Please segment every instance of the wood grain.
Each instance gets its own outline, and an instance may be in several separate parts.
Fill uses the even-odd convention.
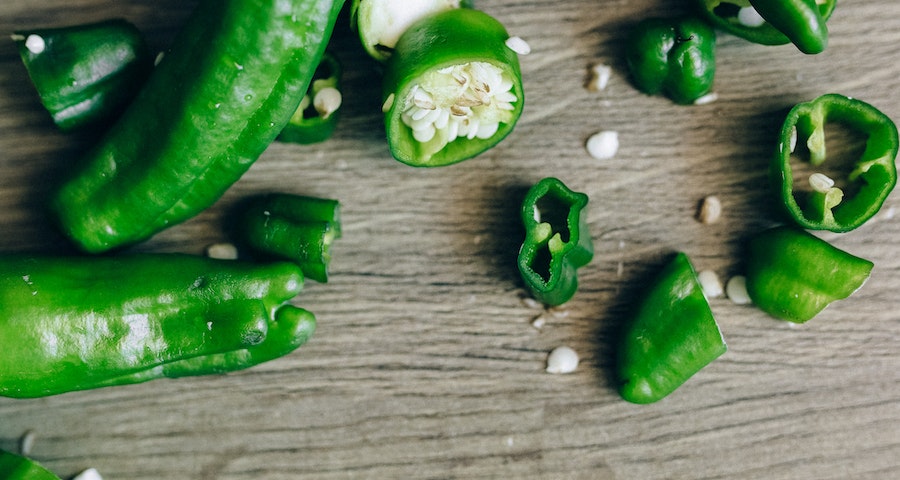
[[[345,110],[338,132],[327,143],[311,146],[273,144],[240,182],[210,209],[135,249],[200,253],[207,244],[224,239],[225,211],[237,200],[255,192],[282,191],[338,198],[344,205],[344,235],[335,246],[330,283],[310,284],[296,301],[316,313],[320,324],[313,341],[293,354],[245,372],[76,393],[35,400],[0,399],[0,448],[13,449],[26,429],[37,434],[32,456],[65,477],[93,465],[108,479],[342,479],[349,478],[720,479],[891,479],[900,471],[900,250],[897,194],[891,195],[879,216],[852,234],[826,236],[837,246],[875,261],[875,272],[863,289],[802,327],[773,320],[754,308],[715,298],[711,303],[730,350],[664,401],[646,407],[620,400],[609,377],[616,328],[628,315],[636,291],[672,251],[685,250],[698,269],[713,269],[724,279],[742,271],[741,241],[775,220],[765,167],[784,108],[830,91],[858,97],[900,120],[900,4],[894,0],[842,0],[830,22],[831,42],[824,54],[806,57],[790,47],[762,47],[723,34],[718,38],[717,102],[688,108],[634,91],[621,60],[622,41],[631,24],[648,16],[683,12],[685,2],[637,0],[483,0],[477,3],[530,43],[534,51],[522,60],[527,100],[523,119],[508,140],[479,158],[431,171],[409,168],[390,159],[380,121],[378,79],[345,26],[339,28],[333,44],[347,66]],[[0,246],[5,251],[66,250],[42,211],[49,183],[72,163],[90,140],[56,133],[37,103],[11,41],[0,44]],[[513,263],[521,238],[516,209],[525,187],[550,174],[590,196],[589,221],[596,244],[596,259],[581,271],[579,295],[563,307],[548,312],[527,302]],[[194,1],[6,0],[0,4],[0,32],[122,16],[136,23],[161,50],[172,38]],[[543,372],[547,351],[560,344],[572,345],[583,359],[575,374],[555,377]],[[618,130],[622,147],[614,160],[590,159],[583,146],[588,136],[599,130]],[[699,200],[713,193],[723,201],[724,217],[718,224],[702,225],[693,219]],[[592,93],[584,88],[588,66],[599,61],[615,69],[607,90]],[[547,321],[539,332],[530,323],[540,315]]]

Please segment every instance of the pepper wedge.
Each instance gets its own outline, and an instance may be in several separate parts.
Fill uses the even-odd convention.
[[[71,178],[63,184],[50,203],[62,231],[86,252],[101,252],[142,241],[168,226],[184,221],[212,204],[248,169],[283,128],[298,107],[326,47],[343,0],[204,0],[197,6],[170,51],[166,53],[129,109],[87,156]]]

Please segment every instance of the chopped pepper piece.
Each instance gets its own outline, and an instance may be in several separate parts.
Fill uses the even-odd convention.
[[[525,230],[525,239],[518,254],[518,269],[528,289],[536,299],[550,306],[562,305],[573,297],[578,287],[577,269],[589,263],[593,257],[593,243],[587,224],[586,206],[588,202],[587,194],[572,191],[557,178],[549,177],[543,179],[530,188],[523,201],[521,215]]]
[[[780,45],[793,43],[803,52],[809,54],[821,53],[826,48],[828,37],[826,22],[830,17],[836,6],[837,0],[695,0],[696,9],[714,25],[734,35],[755,43],[766,45]]]
[[[54,474],[35,461],[26,457],[14,454],[8,451],[0,450],[0,480],[60,480],[60,477]]]
[[[896,125],[886,115],[867,103],[836,94],[826,94],[809,102],[798,104],[788,114],[781,129],[779,145],[770,165],[770,173],[774,187],[780,192],[782,205],[787,213],[798,225],[808,229],[846,232],[857,228],[877,213],[897,182],[896,158],[900,144]],[[830,122],[837,122],[866,136],[865,149],[847,176],[846,191],[832,184],[829,176],[811,176],[812,191],[806,192],[796,191],[791,155],[802,141],[809,153],[809,163],[815,168],[826,162],[826,125]]]
[[[252,198],[241,208],[236,227],[240,242],[261,256],[291,261],[299,265],[306,277],[324,283],[328,278],[328,269],[331,259],[331,247],[333,240],[341,237],[340,204],[335,200],[281,193],[273,193]]]
[[[649,95],[664,94],[678,104],[691,104],[711,91],[714,82],[715,70],[715,32],[707,23],[697,18],[688,16],[677,18],[651,18],[643,20],[635,26],[626,42],[626,60],[635,86],[641,91]]]
[[[444,11],[424,18],[411,25],[400,37],[386,67],[383,81],[384,117],[390,150],[397,160],[413,166],[443,166],[469,159],[493,147],[511,132],[521,114],[524,100],[521,75],[517,53],[506,45],[509,35],[502,24],[487,14],[473,9],[459,8]]]
[[[746,281],[748,294],[755,305],[774,317],[796,323],[802,323],[811,319],[834,301],[846,298],[859,289],[869,277],[873,266],[872,262],[852,255],[801,229],[782,226],[763,231],[750,239],[748,246]]]
[[[31,398],[101,387],[136,383],[155,379],[223,373],[246,368],[286,355],[307,341],[316,327],[313,314],[289,303],[302,289],[303,276],[299,267],[286,261],[266,264],[175,254],[137,254],[91,258],[14,255],[0,255],[0,304],[3,310],[0,327],[0,397]]]
[[[143,38],[134,25],[122,19],[113,19],[101,22],[57,28],[39,29],[16,32],[13,37],[17,44],[21,58],[44,106],[50,114],[55,124],[63,131],[72,131],[83,127],[111,121],[134,98],[153,66],[153,60]]]
[[[314,74],[306,95],[302,99],[300,105],[279,135],[277,139],[282,142],[305,144],[310,144],[324,141],[331,137],[336,127],[340,113],[340,107],[342,103],[342,92],[341,85],[342,67],[336,56],[330,52],[326,52]]]
[[[632,320],[626,327],[617,350],[617,373],[621,382],[619,392],[624,399],[632,403],[645,404],[658,401],[675,391],[691,377],[726,351],[727,347],[704,294],[696,273],[685,253],[678,253],[662,270],[646,292],[635,310]]]

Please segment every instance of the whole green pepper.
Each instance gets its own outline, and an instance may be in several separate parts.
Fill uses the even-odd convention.
[[[235,224],[235,231],[240,243],[260,256],[291,261],[300,266],[305,277],[324,283],[328,278],[328,268],[331,258],[331,245],[333,240],[341,237],[340,204],[336,200],[281,193],[271,193],[252,198],[241,205]]]
[[[900,144],[897,128],[893,121],[868,103],[836,94],[826,94],[811,101],[796,105],[788,114],[783,124],[777,149],[770,164],[770,176],[775,190],[779,192],[784,210],[802,228],[846,232],[857,228],[877,213],[897,183],[897,170],[895,162]],[[808,163],[814,167],[821,167],[828,158],[826,154],[826,125],[832,122],[840,123],[866,137],[865,149],[845,179],[838,177],[839,185],[829,176],[819,172],[810,176],[810,189],[805,191],[797,188],[792,157],[797,152],[796,145],[804,146],[809,155]]]
[[[803,230],[790,227],[775,227],[753,236],[748,243],[746,281],[748,294],[755,305],[772,316],[795,323],[802,323],[811,319],[834,301],[846,298],[859,289],[869,277],[873,266],[872,262],[852,255]]]
[[[521,216],[525,230],[525,238],[518,254],[518,268],[527,288],[536,299],[550,306],[562,305],[573,297],[578,288],[577,270],[591,261],[593,257],[593,243],[588,227],[585,207],[589,201],[587,195],[570,190],[558,178],[546,177],[530,188],[522,203]]]
[[[122,19],[113,19],[102,22],[57,28],[18,31],[13,36],[18,46],[20,56],[36,89],[42,103],[60,130],[67,131],[110,121],[124,109],[137,93],[140,86],[153,67],[153,60],[142,36],[134,25]]]
[[[711,91],[714,81],[716,67],[715,58],[715,48],[716,36],[714,31],[706,22],[690,16],[677,18],[648,18],[638,23],[633,29],[626,42],[625,58],[635,86],[641,91],[649,95],[664,94],[678,104],[691,104]]]
[[[694,0],[698,12],[713,24],[734,35],[755,43],[766,45],[778,45],[793,43],[804,53],[813,54],[822,52],[827,47],[828,33],[826,23],[835,9],[837,0]]]
[[[410,165],[430,167],[448,165],[474,157],[496,145],[512,131],[521,114],[524,100],[521,75],[517,53],[507,46],[508,34],[503,25],[486,13],[466,8],[457,8],[430,15],[412,24],[400,37],[386,66],[383,80],[384,118],[390,150],[395,159]]]
[[[60,478],[42,466],[37,462],[31,459],[2,450],[0,450],[0,480],[60,480]]]
[[[342,74],[342,67],[334,53],[325,52],[315,72],[306,94],[303,98],[299,106],[277,138],[281,142],[308,144],[316,143],[324,141],[331,137],[336,127],[342,102],[341,80]]]
[[[641,404],[652,403],[660,400],[673,392],[697,372],[724,353],[727,347],[704,294],[696,273],[685,253],[678,253],[663,269],[644,295],[642,301],[638,304],[630,323],[626,326],[617,349],[617,373],[621,383],[619,392],[626,401]]]
[[[284,127],[298,107],[324,51],[343,0],[204,0],[198,5],[169,52],[162,59],[134,101],[97,146],[91,149],[75,174],[65,182],[52,198],[51,207],[63,232],[86,252],[101,252],[139,242],[165,228],[190,218],[213,203],[247,170]]]
[[[291,352],[306,341],[315,329],[315,318],[311,313],[288,303],[302,288],[304,278],[298,266],[287,262],[266,264],[221,260],[178,254],[136,254],[93,258],[10,255],[0,256],[0,304],[3,310],[0,328],[0,396],[24,398],[53,395],[71,391],[142,382],[157,378],[213,374],[247,368]]]

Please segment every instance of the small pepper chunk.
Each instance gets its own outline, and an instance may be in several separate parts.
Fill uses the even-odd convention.
[[[593,257],[593,243],[589,233],[585,208],[589,200],[585,194],[572,191],[557,178],[547,177],[531,187],[522,204],[521,214],[525,229],[525,238],[518,255],[518,268],[526,285],[534,297],[547,305],[554,306],[567,302],[573,297],[577,289],[577,269],[589,263]]]
[[[617,350],[617,374],[621,382],[619,392],[624,399],[633,403],[644,404],[656,402],[672,393],[692,376],[725,352],[727,347],[704,294],[696,273],[685,253],[678,253],[662,270],[646,292],[634,311],[634,316],[625,329]]]
[[[872,262],[852,255],[803,230],[791,227],[776,227],[755,235],[748,243],[746,282],[748,294],[756,306],[774,317],[796,323],[803,323],[811,319],[834,301],[846,298],[859,289],[869,277],[873,266]]]

